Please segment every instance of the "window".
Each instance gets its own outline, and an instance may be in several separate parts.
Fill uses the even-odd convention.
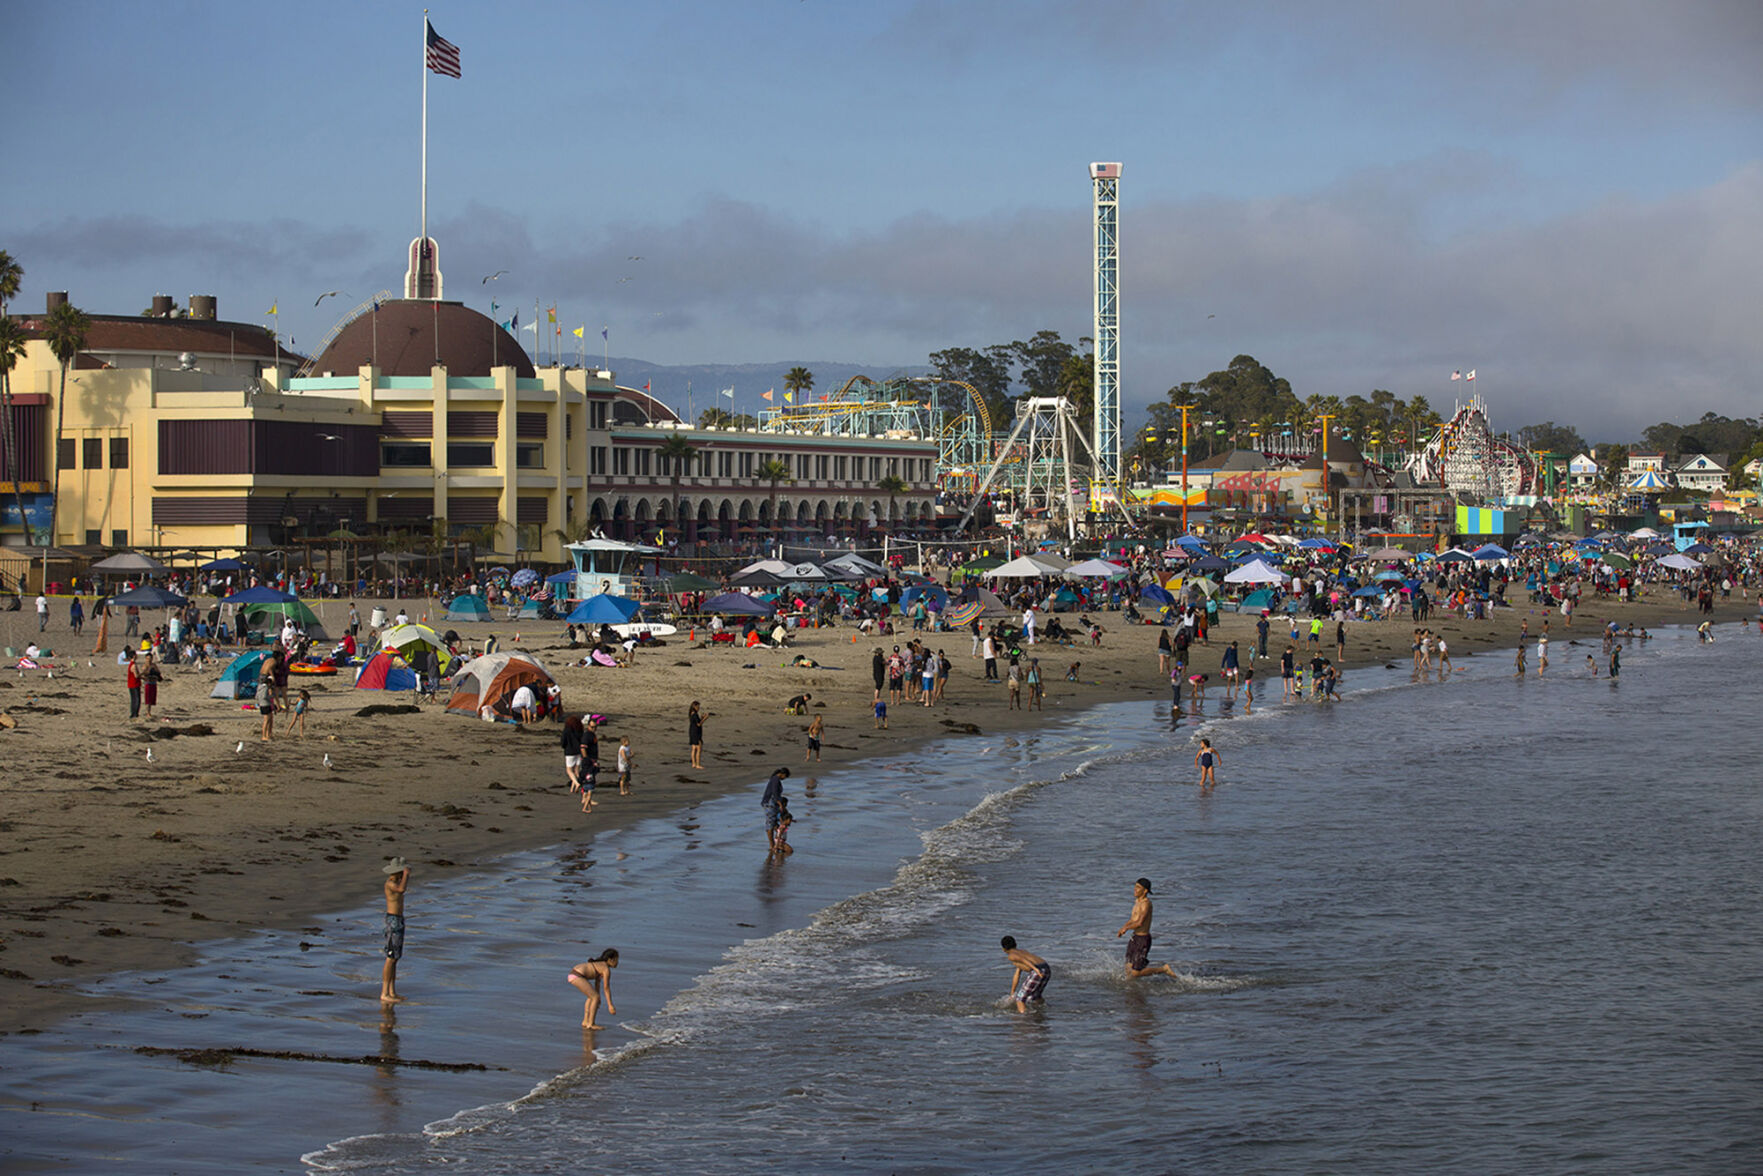
[[[100,529],[86,529],[84,533],[86,537],[84,541],[86,545],[97,546],[102,544],[102,533]]]
[[[56,465],[58,470],[75,468],[77,451],[75,438],[62,438],[57,440],[56,457]]]
[[[815,458],[815,476],[817,480],[827,480],[829,469],[829,458],[824,455],[817,455]]]
[[[114,529],[111,533],[111,546],[120,548],[129,547],[129,532],[125,529]]]
[[[878,481],[881,476],[881,458],[878,456],[873,456],[869,458],[869,477],[870,481]]]
[[[607,448],[602,446],[590,447],[589,453],[590,459],[590,473],[596,475],[605,475],[607,471]]]
[[[754,454],[744,451],[740,456],[740,477],[749,478],[753,475],[755,467]]]
[[[651,475],[651,465],[654,449],[644,447],[635,451],[636,467],[636,473],[640,475]]]
[[[527,469],[533,469],[544,468],[544,445],[540,443],[522,443],[517,445],[516,462],[518,468]]]
[[[111,437],[110,442],[110,468],[115,469],[126,469],[129,465],[129,439],[125,437]]]
[[[607,427],[608,405],[604,402],[594,402],[589,405],[590,415],[590,428],[597,430],[603,430]]]
[[[734,460],[734,454],[725,451],[717,452],[717,470],[718,476],[726,478],[733,476]]]
[[[82,468],[89,469],[102,469],[102,458],[103,442],[101,438],[85,438],[82,442]]]
[[[613,449],[613,467],[612,474],[617,475],[630,475],[630,460],[631,452],[629,447],[620,446]]]
[[[835,478],[840,481],[848,480],[849,462],[848,456],[840,455],[835,458]]]
[[[494,445],[486,443],[460,442],[449,441],[447,447],[447,462],[449,467],[486,467],[494,465]]]
[[[381,467],[427,467],[431,465],[431,445],[427,443],[393,442],[382,442]]]

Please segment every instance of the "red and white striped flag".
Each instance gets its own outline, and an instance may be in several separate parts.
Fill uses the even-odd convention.
[[[439,74],[456,78],[461,78],[460,52],[457,47],[443,38],[433,29],[432,24],[425,20],[426,32],[426,62],[428,69]]]

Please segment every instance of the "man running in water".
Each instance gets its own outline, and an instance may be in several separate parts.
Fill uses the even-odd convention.
[[[1149,954],[1152,943],[1150,932],[1153,910],[1151,899],[1152,888],[1149,879],[1140,877],[1134,885],[1134,902],[1129,920],[1117,933],[1117,939],[1129,931],[1133,933],[1126,947],[1126,973],[1129,978],[1136,979],[1155,974],[1163,974],[1174,978],[1176,973],[1170,964],[1150,964]]]
[[[1001,946],[1008,960],[1015,968],[1011,984],[1011,996],[1019,1012],[1027,1013],[1029,1002],[1039,1003],[1051,973],[1050,965],[1043,958],[1019,948],[1014,938],[1007,935],[1001,938]]]

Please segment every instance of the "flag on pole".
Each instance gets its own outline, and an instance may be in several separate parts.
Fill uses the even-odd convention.
[[[278,315],[278,303],[272,301],[272,305],[269,309],[268,314],[273,316]]]
[[[455,78],[461,78],[460,53],[457,47],[443,38],[433,29],[432,24],[425,20],[426,32],[426,61],[428,69],[436,73]]]
[[[787,403],[793,403],[793,391],[785,391],[784,400]]]
[[[761,399],[768,401],[773,401],[774,389],[770,389],[761,394]]]
[[[577,328],[573,329],[572,334],[579,339],[584,338],[585,327],[579,325]]]
[[[537,321],[533,323],[527,324],[523,329],[535,334],[535,340],[537,337]]]
[[[557,307],[554,305],[547,309],[547,321],[550,323],[557,323],[556,313]]]
[[[602,335],[603,341],[608,341],[608,335],[609,327],[603,327],[602,331]]]
[[[651,391],[651,386],[650,382],[646,381],[644,386],[644,390],[646,393]]]
[[[1465,379],[1469,381],[1474,381],[1476,378],[1476,371],[1473,368],[1466,373]]]
[[[730,387],[720,391],[720,395],[733,399],[735,394],[734,388]]]
[[[1450,378],[1451,380],[1456,381],[1462,379],[1462,374],[1461,370],[1454,370]]]

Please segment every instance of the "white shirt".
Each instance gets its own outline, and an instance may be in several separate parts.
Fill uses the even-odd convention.
[[[994,660],[996,656],[996,648],[994,639],[989,633],[984,639],[982,647],[984,659]]]
[[[36,611],[40,614],[46,614],[48,611],[48,602],[46,596],[40,594],[36,601]]]
[[[517,711],[531,709],[536,706],[536,699],[533,691],[529,685],[523,685],[516,690],[511,702],[511,708]]]

